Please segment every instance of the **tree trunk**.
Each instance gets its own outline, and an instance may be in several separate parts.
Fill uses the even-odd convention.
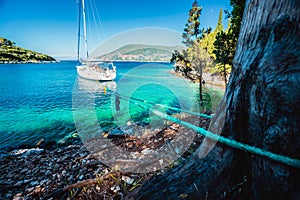
[[[227,72],[226,65],[227,64],[223,63],[223,74],[224,78],[225,88],[227,87]]]
[[[225,94],[226,114],[222,135],[278,154],[300,159],[300,34],[300,0],[247,0],[240,34],[231,75]],[[198,152],[194,154],[182,164],[163,174],[153,178],[132,194],[128,198],[141,199],[269,199],[296,199],[300,197],[300,169],[256,155],[252,154],[217,143],[207,155],[202,159],[203,152]],[[201,151],[210,151],[203,147]],[[210,142],[206,139],[204,144]]]
[[[202,85],[202,68],[203,66],[201,61],[201,64],[199,68],[199,93],[200,105],[199,105],[201,109],[203,106],[203,96],[202,92],[203,94]]]

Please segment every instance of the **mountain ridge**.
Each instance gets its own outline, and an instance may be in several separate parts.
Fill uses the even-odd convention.
[[[184,48],[180,46],[172,46],[156,45],[134,44],[127,44],[109,53],[100,56],[96,56],[97,59],[105,60],[124,61],[148,61],[169,62],[172,56],[172,53],[176,50],[181,50]]]

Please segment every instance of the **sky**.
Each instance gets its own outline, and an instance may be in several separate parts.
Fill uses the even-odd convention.
[[[19,46],[56,57],[75,57],[77,53],[78,6],[75,0],[0,0],[0,37],[4,37],[13,41]],[[97,46],[120,37],[116,37],[128,32],[133,33],[131,37],[136,39],[138,35],[146,33],[149,27],[156,27],[160,30],[167,30],[178,33],[180,36],[183,31],[184,26],[188,18],[188,13],[194,0],[86,0],[86,6],[89,10],[87,15],[89,42],[88,40],[90,50],[96,49]],[[200,19],[200,26],[205,28],[210,27],[214,28],[216,26],[220,8],[224,10],[231,10],[228,0],[198,0],[199,4],[203,8]],[[140,30],[145,29],[145,33],[131,30]],[[228,22],[223,20],[225,28]]]

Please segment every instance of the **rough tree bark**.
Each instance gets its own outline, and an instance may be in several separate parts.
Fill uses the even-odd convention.
[[[226,117],[222,135],[272,152],[300,159],[300,16],[300,0],[247,0],[233,68],[225,95],[226,103]],[[217,143],[204,159],[200,159],[199,154],[195,154],[179,166],[168,172],[153,178],[129,196],[129,198],[140,199],[267,199],[296,199],[300,197],[300,169],[259,156],[251,154]]]

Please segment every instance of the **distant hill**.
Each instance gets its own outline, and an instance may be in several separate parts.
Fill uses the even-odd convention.
[[[35,63],[47,61],[56,61],[55,59],[47,55],[39,53],[29,50],[16,46],[15,43],[5,38],[0,38],[0,63],[29,63],[27,62]]]
[[[104,55],[96,57],[98,59],[104,60],[125,61],[152,61],[169,62],[172,56],[172,53],[176,50],[181,50],[184,48],[180,46],[166,46],[154,45],[132,44],[128,44],[114,51]]]

